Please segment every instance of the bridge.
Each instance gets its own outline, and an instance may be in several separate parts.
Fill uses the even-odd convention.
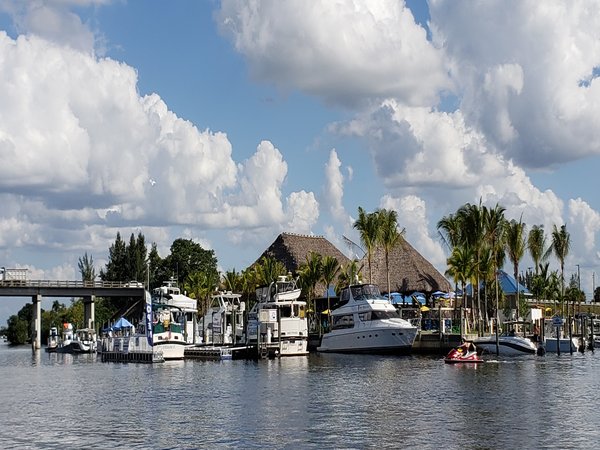
[[[84,305],[84,326],[90,328],[95,328],[95,297],[138,297],[143,299],[145,295],[145,289],[142,283],[134,282],[88,281],[29,280],[19,279],[11,279],[7,280],[0,280],[0,297],[31,297],[33,304],[32,347],[35,351],[41,348],[41,304],[43,297],[57,297],[82,298]]]

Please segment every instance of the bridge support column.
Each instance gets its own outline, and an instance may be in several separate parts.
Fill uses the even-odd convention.
[[[88,328],[95,328],[95,296],[91,295],[83,298],[84,308],[84,326]]]
[[[32,346],[32,350],[35,351],[41,349],[41,307],[42,295],[38,294],[32,297],[33,309],[32,332],[31,338]]]

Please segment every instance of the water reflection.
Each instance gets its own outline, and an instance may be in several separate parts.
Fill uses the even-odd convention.
[[[579,448],[591,445],[599,421],[595,403],[599,364],[596,354],[498,360],[479,365],[447,365],[438,357],[386,357],[359,355],[314,354],[307,357],[260,361],[174,361],[156,365],[103,363],[93,355],[55,354],[0,346],[0,376],[3,381],[0,437],[3,448],[56,448],[59,442],[63,448],[205,448],[209,446],[239,448],[439,448]]]

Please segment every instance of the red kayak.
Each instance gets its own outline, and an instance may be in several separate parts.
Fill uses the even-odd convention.
[[[456,349],[452,349],[444,359],[445,363],[454,364],[459,363],[482,363],[485,361],[480,358],[477,354],[476,350],[472,349],[467,349],[463,346]]]

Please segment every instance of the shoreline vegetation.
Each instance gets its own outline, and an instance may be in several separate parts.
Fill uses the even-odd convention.
[[[343,237],[364,253],[364,258],[351,260],[325,239],[315,249],[297,248],[285,255],[267,251],[253,264],[239,272],[234,268],[219,274],[216,254],[190,239],[179,238],[172,243],[169,255],[163,258],[158,254],[156,242],[148,246],[142,233],[132,234],[126,243],[119,232],[110,248],[107,264],[97,274],[92,255],[85,253],[77,262],[82,281],[92,281],[98,278],[104,281],[137,281],[152,289],[161,285],[164,280],[174,278],[187,294],[198,301],[198,315],[203,315],[208,308],[211,295],[218,290],[226,290],[241,294],[251,309],[256,286],[269,284],[281,275],[293,275],[297,280],[309,310],[316,314],[315,301],[319,292],[327,292],[327,309],[331,308],[331,290],[324,287],[335,286],[335,292],[358,279],[370,282],[377,271],[386,275],[380,290],[389,296],[402,285],[394,270],[390,255],[410,244],[405,241],[405,229],[399,227],[397,211],[380,208],[370,213],[359,206],[357,219],[353,225],[359,234],[362,247]],[[456,298],[454,306],[468,308],[473,322],[481,332],[489,332],[488,326],[499,310],[515,310],[518,318],[528,313],[529,304],[522,295],[508,300],[499,292],[497,274],[505,265],[511,266],[514,279],[527,288],[535,298],[552,302],[553,313],[563,316],[575,313],[575,306],[587,300],[580,286],[579,271],[565,281],[565,262],[570,250],[570,234],[565,225],[555,225],[548,236],[542,225],[534,225],[529,229],[522,219],[507,220],[503,206],[488,207],[480,204],[464,204],[454,213],[440,219],[437,228],[441,240],[448,250],[447,267],[444,275],[450,279],[455,292],[462,292],[462,296]],[[55,299],[50,310],[42,310],[42,341],[46,339],[49,328],[67,322],[77,325],[83,323],[83,304],[81,299],[74,299],[68,306]],[[25,344],[30,338],[33,305],[27,303],[17,314],[10,317],[0,331],[12,344]],[[107,324],[130,307],[131,299],[113,298],[98,298],[96,305],[96,323],[100,326]],[[535,265],[523,272],[519,265],[527,252]],[[550,270],[550,258],[555,256],[561,270]],[[593,293],[593,301],[600,301],[600,286]],[[404,285],[406,295],[411,293],[410,279]],[[467,296],[468,286],[472,286],[472,296]],[[437,271],[431,265],[432,278]],[[435,290],[433,280],[430,294]]]

